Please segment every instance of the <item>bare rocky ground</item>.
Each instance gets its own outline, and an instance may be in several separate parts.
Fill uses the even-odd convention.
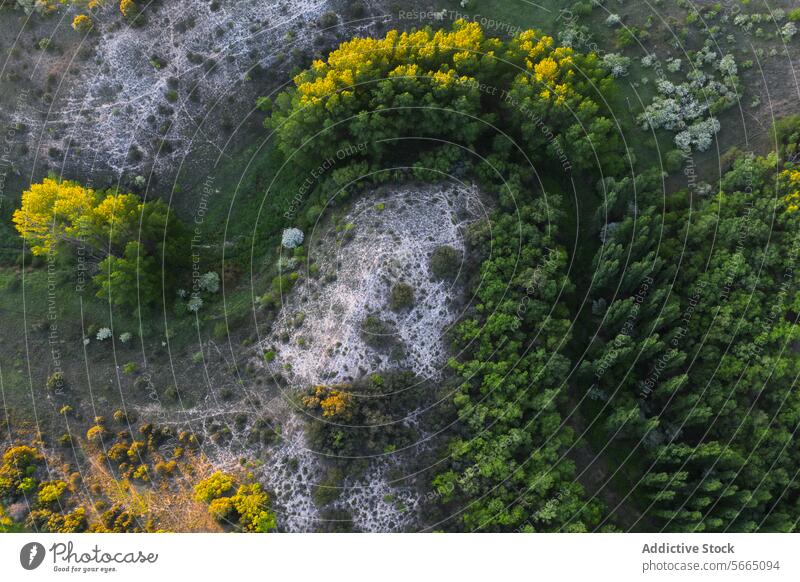
[[[475,186],[447,183],[433,186],[406,185],[382,188],[360,199],[337,228],[330,224],[309,236],[309,263],[319,266],[319,275],[305,281],[289,294],[271,334],[260,343],[258,352],[274,350],[277,357],[268,365],[258,356],[256,360],[272,378],[281,375],[287,380],[289,392],[302,390],[310,385],[349,382],[374,372],[390,369],[409,370],[422,379],[439,380],[448,354],[444,339],[449,326],[457,319],[461,296],[461,286],[433,278],[428,265],[432,252],[441,245],[452,246],[464,256],[465,226],[488,215]],[[341,497],[333,506],[351,514],[355,528],[361,531],[395,531],[413,528],[418,500],[413,488],[391,486],[387,474],[392,468],[402,467],[402,454],[371,460],[365,477],[345,481]],[[287,408],[284,441],[272,454],[263,476],[278,494],[277,502],[284,508],[283,518],[288,529],[311,529],[319,517],[308,487],[320,474],[318,458],[302,444],[302,416],[294,410]],[[390,324],[393,342],[402,347],[403,355],[395,360],[371,346],[363,330],[363,320],[371,314]],[[414,288],[415,302],[409,309],[394,313],[387,305],[392,286],[400,281]],[[289,457],[298,460],[297,480],[286,474]],[[397,422],[414,423],[414,412]]]
[[[338,2],[330,0],[230,0],[224,1],[173,0],[148,4],[144,24],[132,28],[121,16],[115,2],[109,2],[94,15],[95,30],[84,37],[69,26],[77,10],[69,7],[45,18],[3,11],[4,30],[0,35],[5,60],[1,73],[8,84],[1,96],[0,122],[5,126],[20,122],[25,128],[16,140],[15,167],[20,174],[38,176],[52,171],[85,181],[133,183],[140,175],[150,183],[154,177],[167,184],[180,171],[207,166],[258,125],[254,111],[256,98],[280,87],[291,78],[291,71],[335,46],[341,38],[373,30],[377,11],[370,2]],[[42,41],[50,44],[46,50],[39,48]]]
[[[269,367],[273,374],[289,368],[291,381],[308,385],[350,382],[360,376],[392,366],[411,370],[419,377],[438,381],[446,351],[443,336],[456,316],[454,308],[459,291],[450,281],[433,279],[429,269],[430,257],[435,249],[444,245],[452,247],[464,256],[463,232],[467,224],[487,214],[475,187],[449,184],[443,186],[406,186],[383,189],[359,200],[335,232],[331,228],[312,234],[308,243],[311,250],[308,263],[317,265],[319,275],[291,292],[283,306],[281,316],[270,337],[261,343],[264,350],[274,349],[278,355]],[[382,338],[397,344],[403,353],[397,359],[368,345],[374,341],[361,326],[370,314],[389,324],[391,338]],[[392,311],[388,304],[392,287],[400,282],[414,289],[414,304],[408,309]]]

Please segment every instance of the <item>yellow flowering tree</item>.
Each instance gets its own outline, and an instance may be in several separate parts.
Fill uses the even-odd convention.
[[[575,165],[595,163],[594,157],[586,154],[599,151],[604,163],[618,164],[620,140],[613,124],[603,119],[603,98],[615,85],[595,54],[580,54],[567,47],[558,47],[552,37],[528,29],[508,41],[486,37],[479,24],[458,19],[451,30],[389,31],[384,38],[357,38],[342,44],[324,60],[318,60],[294,78],[294,87],[280,94],[272,105],[272,115],[266,124],[276,132],[279,146],[287,158],[301,165],[314,165],[320,156],[346,150],[355,143],[367,145],[348,157],[345,165],[367,164],[366,168],[359,166],[360,173],[381,168],[381,160],[391,156],[392,160],[415,162],[427,151],[442,150],[442,139],[492,156],[493,138],[503,134],[525,149],[525,156],[536,159],[559,158],[570,153]],[[353,178],[343,166],[331,173],[338,185]],[[386,178],[386,173],[378,173],[374,179]]]
[[[99,296],[111,298],[112,302],[134,308],[156,302],[159,296],[157,286],[160,281],[167,287],[172,287],[176,282],[187,256],[188,237],[186,229],[160,200],[145,202],[135,195],[109,191],[97,191],[74,182],[47,178],[23,192],[21,207],[14,212],[13,221],[17,230],[35,255],[56,254],[68,248],[80,249],[83,254],[98,263],[98,274],[95,280],[100,289]]]

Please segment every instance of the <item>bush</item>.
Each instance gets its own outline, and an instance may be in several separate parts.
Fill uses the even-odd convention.
[[[329,28],[335,26],[339,21],[338,17],[336,13],[332,11],[326,11],[319,19],[319,26],[323,28]]]
[[[439,279],[454,279],[458,274],[461,261],[460,255],[457,250],[449,246],[445,245],[436,248],[431,256],[430,265],[430,269],[434,276]]]
[[[58,395],[63,394],[67,387],[67,383],[65,377],[63,373],[58,371],[51,374],[48,378],[46,382],[46,386],[49,392]]]
[[[209,512],[217,521],[237,522],[243,531],[256,532],[267,532],[276,529],[276,521],[274,513],[269,509],[269,497],[263,490],[260,484],[256,483],[239,485],[234,495],[228,495],[234,488],[236,484],[234,478],[230,475],[218,471],[195,486],[195,499],[208,505]]]
[[[39,503],[45,505],[58,502],[68,487],[66,482],[59,480],[52,481],[42,482],[39,486],[38,499]]]
[[[0,468],[0,497],[12,497],[20,493],[30,492],[35,486],[36,482],[32,477],[36,470],[38,464],[44,461],[44,457],[34,448],[27,446],[18,446],[8,449],[3,456],[3,464]]]
[[[341,494],[342,484],[344,477],[343,471],[337,467],[333,467],[327,470],[324,480],[315,485],[313,492],[314,501],[317,506],[321,507],[337,500]]]
[[[369,455],[381,454],[393,447],[402,448],[415,441],[419,435],[416,428],[393,422],[392,419],[403,417],[418,407],[423,399],[430,394],[429,387],[410,372],[389,372],[363,378],[350,385],[341,384],[328,387],[317,387],[311,390],[303,400],[303,404],[313,412],[307,426],[307,437],[311,449],[339,458],[339,463],[348,464],[346,474],[354,474],[356,469],[347,458]],[[334,422],[321,422],[321,416]],[[337,405],[342,407],[334,410]]]
[[[365,318],[361,327],[361,336],[363,340],[367,345],[376,349],[383,349],[392,347],[395,343],[394,332],[393,326],[389,323],[382,320],[376,316],[370,315]]]
[[[228,337],[228,325],[226,321],[220,321],[215,324],[213,328],[212,333],[213,337],[218,340],[223,340]]]
[[[80,14],[75,16],[72,22],[72,28],[76,31],[80,33],[87,33],[92,29],[94,25],[93,21],[90,16],[84,14]]]
[[[164,462],[164,461],[157,462],[154,467],[156,473],[160,476],[165,477],[172,476],[177,468],[177,463],[172,460]]]
[[[119,8],[124,17],[128,19],[132,19],[136,17],[139,13],[139,9],[134,0],[121,0],[120,3]]]
[[[234,479],[231,475],[218,471],[207,478],[199,482],[195,487],[195,500],[208,504],[215,499],[224,495],[233,489],[234,485]]]
[[[664,159],[664,165],[667,171],[671,173],[676,172],[683,166],[686,155],[682,151],[675,149],[676,150],[671,150],[666,153]]]
[[[97,445],[101,444],[107,435],[106,429],[100,424],[97,424],[88,429],[86,436],[87,440],[91,443]]]
[[[411,307],[414,302],[414,290],[410,285],[401,282],[396,284],[392,289],[389,304],[390,308],[394,311],[399,311]]]

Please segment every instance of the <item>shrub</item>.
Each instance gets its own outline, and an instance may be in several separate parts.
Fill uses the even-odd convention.
[[[120,11],[126,19],[131,19],[138,15],[139,11],[138,7],[134,0],[121,0],[119,6]]]
[[[275,514],[269,510],[269,497],[258,483],[239,486],[236,494],[232,498],[232,503],[239,517],[239,523],[245,531],[263,533],[277,529]]]
[[[461,261],[458,251],[452,247],[445,245],[436,248],[431,256],[430,265],[430,270],[436,278],[443,279],[453,279],[457,276]]]
[[[120,342],[124,344],[129,342],[132,338],[132,333],[128,332],[123,332],[119,337]]]
[[[147,466],[141,463],[136,469],[132,475],[133,479],[137,479],[145,482],[149,482],[149,472]]]
[[[234,504],[231,497],[221,497],[213,500],[209,504],[208,511],[213,518],[218,521],[235,521],[236,519],[235,513],[236,513]]]
[[[361,336],[363,340],[367,345],[376,349],[391,347],[395,342],[393,326],[389,323],[382,320],[376,316],[370,315],[365,318],[361,327]]]
[[[128,457],[128,447],[125,443],[116,443],[109,448],[107,453],[107,457],[118,464],[122,463],[127,461]]]
[[[129,375],[130,375],[136,372],[138,367],[136,363],[134,362],[129,362],[125,363],[122,369],[124,374]]]
[[[39,503],[45,505],[58,502],[68,487],[66,482],[59,480],[52,481],[42,482],[39,486],[38,499]]]
[[[671,173],[678,171],[682,167],[685,158],[685,154],[679,150],[675,149],[667,152],[664,157],[664,165],[667,171]]]
[[[269,509],[269,497],[258,483],[239,485],[234,495],[227,495],[235,488],[235,481],[233,477],[218,470],[216,473],[198,483],[195,488],[195,499],[208,505],[209,513],[219,521],[237,522],[243,531],[256,532],[267,532],[276,529],[276,521],[274,513]]]
[[[342,470],[337,467],[332,467],[326,471],[325,478],[314,487],[313,496],[315,503],[319,508],[337,500],[341,493],[342,483],[344,476]]]
[[[338,22],[338,17],[336,13],[332,11],[326,11],[319,19],[319,23],[320,27],[325,28],[329,28],[335,26]]]
[[[234,479],[231,475],[218,471],[198,483],[195,487],[195,493],[194,497],[198,501],[208,504],[215,499],[224,495],[233,489],[234,485]]]
[[[168,400],[173,401],[177,401],[179,398],[179,393],[177,387],[174,385],[170,385],[165,389],[164,396]]]
[[[48,377],[46,382],[46,386],[49,392],[55,394],[63,394],[63,393],[67,387],[67,383],[65,377],[63,373],[59,371],[53,373]]]
[[[76,31],[80,33],[86,33],[90,31],[93,27],[94,23],[91,17],[87,15],[83,14],[79,14],[74,17],[72,24],[72,28]]]
[[[54,533],[74,533],[86,531],[87,525],[87,521],[84,507],[78,507],[73,512],[63,515],[48,509],[38,509],[31,512],[28,519],[28,525],[38,531]]]
[[[89,442],[96,445],[101,444],[107,435],[107,431],[102,425],[96,424],[87,430],[86,437]]]
[[[112,337],[112,333],[111,329],[107,327],[104,327],[99,329],[96,335],[96,339],[99,341],[103,341]]]
[[[303,399],[303,404],[307,407],[312,409],[321,411],[323,417],[347,417],[351,405],[352,395],[345,389],[349,386],[342,384],[330,386],[317,386],[313,389],[313,393]]]
[[[30,476],[35,473],[37,466],[45,459],[36,448],[22,445],[10,448],[3,454],[3,464],[0,468],[0,497],[10,497],[22,492],[30,492],[35,486],[35,480]]]
[[[392,289],[389,304],[390,308],[394,311],[399,311],[411,307],[414,302],[414,291],[412,287],[406,283],[400,282],[395,285]]]
[[[228,337],[229,330],[228,325],[226,321],[222,321],[215,323],[212,332],[213,337],[218,340],[222,340]]]

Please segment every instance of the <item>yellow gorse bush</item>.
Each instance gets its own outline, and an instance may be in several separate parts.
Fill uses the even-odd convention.
[[[320,385],[315,387],[314,395],[305,397],[302,402],[309,408],[318,408],[322,410],[323,417],[335,417],[343,415],[349,411],[351,402],[352,395],[344,389],[347,385],[324,386]]]
[[[792,212],[796,212],[800,207],[800,170],[785,170],[780,174],[780,178],[788,185],[790,191],[784,196],[783,200],[787,207],[787,211]]]
[[[90,16],[83,14],[79,14],[74,17],[72,24],[72,28],[77,31],[83,33],[88,31],[94,26],[93,21]]]

